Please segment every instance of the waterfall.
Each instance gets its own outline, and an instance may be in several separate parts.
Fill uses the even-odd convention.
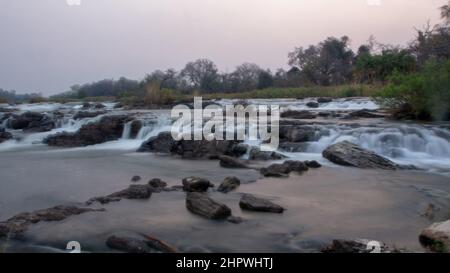
[[[124,139],[130,139],[131,137],[131,129],[132,121],[128,122],[124,125],[122,136],[121,138]]]

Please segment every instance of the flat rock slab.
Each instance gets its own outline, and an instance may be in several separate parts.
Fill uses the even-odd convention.
[[[228,218],[231,214],[231,209],[225,205],[215,201],[203,193],[189,192],[186,198],[186,205],[187,209],[193,213],[208,219],[219,220]]]
[[[344,141],[332,145],[328,147],[323,151],[322,155],[329,160],[334,163],[340,165],[346,166],[350,166],[362,168],[374,168],[390,170],[394,170],[398,169],[398,165],[390,160],[379,155],[372,151],[363,148],[355,144],[348,141]]]
[[[266,212],[281,213],[284,211],[284,208],[268,200],[256,197],[252,195],[244,195],[241,199],[239,204],[241,208],[241,209],[246,210],[262,212]]]

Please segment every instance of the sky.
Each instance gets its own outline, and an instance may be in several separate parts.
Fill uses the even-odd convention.
[[[133,79],[141,79],[152,70],[174,68],[180,71],[187,62],[202,58],[212,59],[221,71],[230,72],[238,65],[245,62],[251,62],[273,70],[280,67],[287,68],[287,53],[297,47],[317,43],[330,36],[340,37],[344,35],[349,36],[355,49],[373,34],[380,43],[406,45],[415,35],[414,27],[421,28],[429,21],[434,24],[439,22],[438,7],[446,4],[446,0],[0,0],[0,88],[25,92],[38,92],[48,95],[69,90],[71,85],[124,76]]]

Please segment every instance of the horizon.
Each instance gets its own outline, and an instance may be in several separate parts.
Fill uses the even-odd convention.
[[[0,88],[25,93],[39,92],[46,96],[66,91],[74,84],[82,84],[104,79],[117,79],[122,76],[136,80],[155,70],[173,68],[180,71],[187,62],[200,58],[206,58],[214,61],[220,71],[230,72],[238,65],[246,62],[255,63],[265,69],[287,68],[287,54],[296,47],[315,44],[331,36],[340,37],[346,35],[352,40],[351,46],[354,50],[372,35],[381,43],[405,46],[412,38],[416,28],[422,28],[429,20],[432,25],[440,21],[438,7],[445,4],[446,0],[390,0],[345,0],[338,0],[300,1],[248,0],[244,3],[236,0],[220,1],[194,0],[190,1],[168,0],[163,2],[136,0],[131,1],[81,0],[81,5],[70,5],[65,0],[44,0],[34,4],[21,0],[15,1],[1,0],[0,5],[0,35],[6,42],[0,44]],[[229,20],[234,17],[240,20]]]

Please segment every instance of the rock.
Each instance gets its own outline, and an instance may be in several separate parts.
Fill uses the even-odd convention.
[[[301,126],[303,125],[298,126],[292,125],[294,126],[286,125],[284,126],[280,126],[279,135],[281,144],[283,142],[305,142],[312,141],[316,140],[316,128],[313,126]]]
[[[247,194],[242,197],[239,203],[239,206],[244,210],[256,211],[261,212],[265,212],[282,213],[284,210],[284,208],[265,199],[260,198],[250,195]]]
[[[374,247],[374,244],[377,244],[377,241],[370,240],[366,239],[346,240],[340,239],[335,239],[330,245],[323,248],[320,252],[327,253],[369,253],[374,251],[378,252]],[[379,253],[385,253],[389,251],[386,245],[382,242],[378,242],[379,247]]]
[[[265,161],[270,160],[279,160],[285,158],[287,157],[279,153],[272,151],[273,152],[267,151],[262,151],[257,147],[253,147],[250,151],[249,156],[249,160],[261,160]]]
[[[343,119],[347,119],[362,118],[381,118],[385,116],[377,114],[372,110],[364,109],[362,109],[350,113],[343,117]]]
[[[54,120],[50,116],[46,115],[36,112],[26,112],[20,115],[13,115],[8,121],[8,127],[9,127],[15,130],[23,129],[24,131],[31,132],[45,132],[54,129],[56,125]]]
[[[152,179],[148,182],[149,186],[153,187],[154,188],[165,188],[167,185],[167,183],[158,178],[153,178],[155,179]]]
[[[112,202],[117,202],[124,198],[127,199],[149,199],[151,196],[152,192],[151,188],[147,185],[130,185],[127,189],[117,192],[111,194],[107,196],[102,197],[98,197],[92,198],[85,203],[88,205],[90,205],[94,203],[94,202],[98,202],[102,204],[106,204]]]
[[[130,121],[131,118],[125,115],[117,115],[115,116],[104,116],[97,122],[84,125],[76,132],[72,133],[64,132],[48,136],[43,142],[50,146],[67,147],[80,147],[102,143],[109,141],[117,140],[122,137],[123,129],[126,122]]]
[[[143,123],[139,120],[133,120],[131,123],[130,134],[130,138],[136,138],[143,125],[141,124]]]
[[[141,177],[137,175],[136,175],[132,177],[131,180],[133,182],[137,182],[141,180]]]
[[[328,117],[332,115],[332,114],[333,113],[329,112],[321,111],[323,112],[320,112],[319,111],[318,116],[323,117]]]
[[[420,235],[419,238],[420,243],[427,249],[433,252],[448,253],[450,252],[450,220],[446,220],[448,221],[442,222],[434,223],[428,227],[423,230]]]
[[[318,162],[314,160],[310,161],[306,161],[304,162],[307,167],[312,168],[319,168],[323,166]]]
[[[101,103],[97,103],[94,107],[94,108],[98,109],[102,109],[107,107],[105,105]]]
[[[219,187],[218,186],[218,191],[220,192],[227,193],[231,191],[237,189],[235,188],[239,187],[241,182],[240,181],[237,177],[233,176],[229,176],[231,177],[226,177]]]
[[[308,143],[304,143],[288,142],[283,142],[279,144],[279,149],[283,151],[290,152],[305,152],[307,149],[309,145]]]
[[[290,173],[294,171],[300,173],[301,173],[308,170],[308,168],[305,163],[304,163],[300,161],[295,161],[289,160],[287,161],[286,161],[281,164],[273,164],[267,167],[263,168],[260,169],[260,173],[264,176],[269,177],[287,177]]]
[[[113,108],[116,109],[123,108],[123,104],[119,102],[120,103],[116,103]]]
[[[234,157],[239,157],[247,153],[247,151],[249,147],[247,144],[239,143],[238,143],[232,147],[230,155]]]
[[[197,177],[186,177],[188,178],[183,178],[182,182],[183,186],[183,190],[189,192],[205,192],[210,188],[208,187],[213,187],[213,185],[209,180]]]
[[[86,102],[84,104],[83,102],[82,109],[88,109],[92,107],[92,105],[90,103]]]
[[[5,132],[3,128],[0,128],[0,143],[2,143],[13,138],[13,135],[11,133],[7,132]]]
[[[138,152],[154,152],[169,153],[173,152],[176,146],[176,142],[173,138],[171,134],[171,132],[162,132],[155,136],[150,138],[149,140],[145,141],[137,151]]]
[[[243,222],[243,219],[241,217],[231,216],[233,215],[229,216],[226,220],[231,223],[235,224],[239,224],[239,223]]]
[[[201,216],[205,218],[210,219],[216,220],[225,219],[231,216],[231,209],[225,205],[217,202],[207,196],[206,194],[202,193],[192,192],[188,192],[186,199],[186,205],[187,209],[193,213]]]
[[[104,211],[104,209],[81,208],[73,206],[57,206],[55,207],[29,212],[21,213],[16,215],[4,222],[0,222],[0,237],[21,238],[31,224],[35,224],[43,221],[47,222],[52,221],[60,221],[65,219],[73,215],[77,215],[88,212],[100,211]]]
[[[314,119],[318,116],[316,114],[306,110],[298,111],[293,110],[289,110],[282,113],[281,113],[280,117],[283,118],[302,119]]]
[[[348,141],[344,141],[332,145],[328,147],[323,151],[322,155],[329,160],[334,163],[340,165],[357,167],[362,168],[376,168],[390,170],[397,170],[397,165],[393,162],[371,151],[364,149],[361,147]]]
[[[95,111],[91,112],[89,111],[78,111],[73,117],[74,120],[88,118],[92,118],[97,116],[102,115],[106,113],[106,111]]]
[[[317,99],[317,102],[320,103],[327,103],[332,102],[333,99],[329,97],[321,97]]]
[[[149,253],[153,252],[149,246],[142,240],[136,238],[128,237],[119,237],[115,235],[111,236],[107,239],[106,244],[109,248],[121,251],[128,253]]]
[[[233,157],[223,155],[219,157],[220,163],[219,163],[221,167],[226,168],[248,168],[248,167],[245,163],[238,159]]]
[[[317,102],[311,101],[307,103],[306,102],[306,106],[310,108],[317,108],[319,107],[319,103]]]

